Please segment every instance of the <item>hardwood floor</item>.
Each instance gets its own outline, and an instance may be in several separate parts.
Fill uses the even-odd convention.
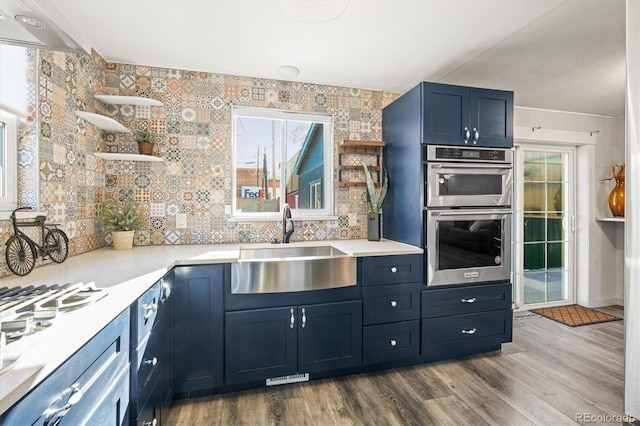
[[[527,313],[515,313],[513,342],[504,345],[501,351],[449,361],[327,380],[274,387],[174,402],[165,425],[434,425],[570,425],[589,423],[586,416],[601,416],[599,424],[622,424],[614,417],[623,415],[623,320],[572,328],[542,317],[517,318]],[[606,312],[623,317],[622,307],[607,307]]]

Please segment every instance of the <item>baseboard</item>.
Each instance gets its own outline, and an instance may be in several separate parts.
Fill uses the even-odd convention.
[[[595,308],[594,309],[599,307],[616,305],[620,306],[624,306],[624,299],[618,298],[610,298],[608,299],[599,299],[591,301],[590,304],[585,306],[586,307],[591,308]]]

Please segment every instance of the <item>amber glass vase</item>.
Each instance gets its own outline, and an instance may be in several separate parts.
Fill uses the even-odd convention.
[[[624,217],[625,203],[625,174],[624,165],[621,165],[616,171],[615,166],[612,170],[613,174],[613,178],[616,184],[609,196],[608,201],[610,209],[614,217]]]

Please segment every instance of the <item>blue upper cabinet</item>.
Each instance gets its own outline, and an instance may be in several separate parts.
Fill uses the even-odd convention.
[[[513,143],[513,92],[496,90],[474,88],[425,82],[421,83],[422,95],[422,142],[426,144],[492,147],[511,147]]]

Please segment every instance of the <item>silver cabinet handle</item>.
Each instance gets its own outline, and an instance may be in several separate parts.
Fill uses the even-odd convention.
[[[145,426],[157,426],[157,419],[155,418],[151,421],[147,421],[142,424]]]
[[[463,130],[464,139],[464,143],[467,144],[470,137],[470,135],[469,128],[465,126]]]
[[[389,339],[391,340],[389,342],[391,346],[395,347],[397,345],[397,341],[394,339]]]
[[[390,303],[391,307],[396,307],[397,305],[397,301],[393,300],[391,300]]]
[[[390,268],[390,271],[395,274],[397,272],[397,268],[394,266]]]
[[[477,329],[476,328],[472,328],[472,329],[465,330],[465,329],[462,330],[462,334],[472,335],[476,333]]]
[[[478,132],[477,128],[473,128],[472,133],[473,131],[473,143],[476,144],[479,139],[479,130]]]
[[[305,328],[307,320],[306,315],[305,308],[302,308],[302,328]]]
[[[144,305],[145,312],[144,317],[145,321],[149,319],[157,311],[158,305],[155,303],[151,302],[151,303]]]
[[[290,313],[291,313],[290,320],[290,328],[292,328],[293,329],[295,325],[295,321],[294,310],[295,309],[291,308]]]
[[[170,296],[172,291],[170,284],[163,282],[162,285],[162,299],[161,299],[163,302],[167,300]]]
[[[157,365],[158,361],[156,357],[151,358],[153,359],[144,360],[143,363],[146,365],[150,365],[154,366]]]
[[[461,302],[464,303],[468,303],[470,304],[476,302],[477,299],[474,297],[472,298],[465,298],[461,299]]]
[[[63,393],[70,392],[70,394],[65,405],[57,409],[48,408],[43,414],[45,418],[44,421],[43,426],[48,426],[49,424],[56,425],[60,423],[62,419],[74,405],[78,403],[82,398],[83,394],[78,384],[74,384]]]

